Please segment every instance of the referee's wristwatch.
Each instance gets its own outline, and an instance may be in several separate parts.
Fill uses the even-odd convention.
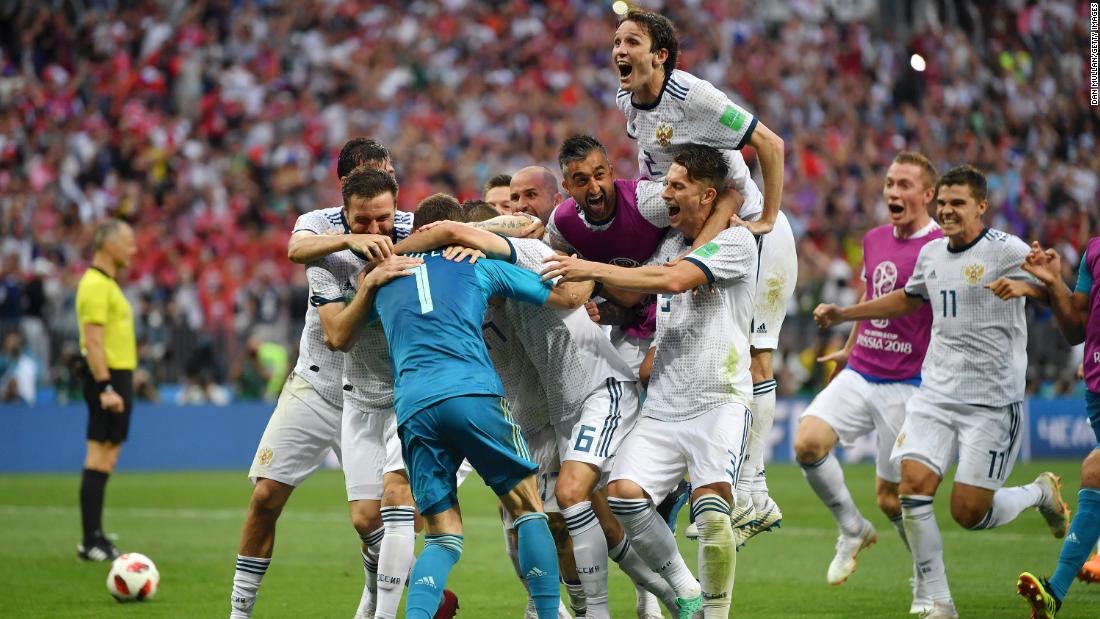
[[[97,386],[100,394],[107,392],[113,393],[115,391],[109,381],[108,379],[103,381],[97,381]]]

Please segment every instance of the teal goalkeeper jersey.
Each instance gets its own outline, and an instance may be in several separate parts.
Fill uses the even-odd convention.
[[[536,274],[498,260],[483,259],[472,265],[465,261],[458,263],[444,259],[440,250],[424,254],[412,254],[424,258],[424,263],[415,269],[413,275],[395,279],[378,290],[373,311],[381,318],[394,370],[394,405],[399,425],[418,412],[448,398],[465,395],[504,395],[503,387],[489,358],[482,334],[483,319],[489,297],[499,295],[538,305],[544,304],[551,290]]]

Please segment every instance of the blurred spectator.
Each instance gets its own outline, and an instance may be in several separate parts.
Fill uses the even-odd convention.
[[[251,335],[230,370],[230,378],[235,385],[237,398],[243,400],[260,400],[273,401],[277,399],[288,373],[288,357],[286,349],[277,343],[264,341],[257,335]]]
[[[34,360],[24,349],[24,343],[21,334],[15,330],[4,335],[0,352],[0,402],[20,402],[31,405],[35,404],[36,396],[36,387],[38,368]]]
[[[614,104],[616,76],[609,57],[614,18],[608,2],[501,0],[195,2],[0,3],[0,258],[0,335],[34,312],[50,326],[48,347],[24,327],[32,349],[60,385],[68,370],[61,352],[74,335],[70,294],[90,239],[91,223],[110,211],[136,223],[140,256],[124,283],[149,328],[147,365],[155,382],[201,384],[188,367],[202,339],[211,338],[211,368],[232,359],[258,324],[264,340],[295,348],[306,298],[300,269],[285,259],[287,238],[298,213],[341,201],[333,179],[336,155],[346,138],[369,135],[394,152],[403,209],[440,190],[462,199],[480,198],[489,178],[535,163],[555,167],[558,145],[571,133],[589,133],[602,140],[619,177],[636,174],[636,149]],[[832,335],[818,333],[807,313],[820,299],[844,303],[857,288],[862,234],[884,220],[880,178],[899,149],[921,150],[942,169],[967,161],[984,169],[990,178],[990,224],[1055,248],[1065,256],[1069,279],[1088,236],[1100,233],[1099,111],[1087,104],[1088,3],[1069,0],[993,2],[838,2],[711,0],[643,2],[669,16],[680,30],[682,67],[711,81],[759,115],[788,144],[783,206],[800,241],[800,281],[779,349],[792,389],[813,392],[824,372],[799,366],[803,351],[817,352]],[[1060,356],[1036,349],[1032,389],[1062,390],[1073,384],[1072,370]],[[40,259],[52,266],[39,274],[46,304],[17,302],[32,295]],[[923,73],[910,68],[913,53],[926,60]],[[221,380],[220,368],[202,381]]]

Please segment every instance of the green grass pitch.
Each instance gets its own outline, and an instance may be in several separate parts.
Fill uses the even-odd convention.
[[[105,528],[119,534],[118,547],[147,554],[157,563],[163,580],[155,600],[141,604],[117,604],[105,590],[106,565],[79,562],[74,554],[79,532],[78,475],[0,475],[0,591],[0,617],[72,617],[191,618],[226,617],[238,538],[250,488],[243,471],[232,472],[120,473],[109,481]],[[777,466],[768,470],[772,492],[784,511],[783,528],[757,537],[739,554],[732,615],[757,618],[906,617],[910,600],[908,556],[887,520],[873,506],[873,469],[866,465],[846,468],[848,482],[860,507],[879,529],[879,543],[861,555],[857,572],[841,587],[830,587],[824,574],[832,553],[836,530],[825,508],[817,502],[795,466]],[[275,556],[263,584],[254,617],[352,617],[363,585],[357,539],[347,518],[341,474],[324,470],[295,492],[280,521]],[[937,502],[939,522],[943,530],[950,581],[961,616],[989,618],[1028,617],[1027,606],[1014,593],[1015,577],[1024,569],[1047,575],[1056,564],[1061,542],[1052,538],[1040,516],[1031,510],[1010,525],[993,531],[971,532],[960,529],[947,514],[948,490],[943,488]],[[493,497],[475,477],[460,490],[467,525],[465,551],[448,584],[460,596],[460,618],[522,617],[525,598],[502,548],[502,537]],[[1066,500],[1075,507],[1079,461],[1018,464],[1009,482],[1023,484],[1048,467],[1064,477]],[[1075,584],[1060,619],[1100,617],[1100,585]],[[634,591],[620,571],[612,569],[611,602],[615,617],[633,617]],[[694,567],[695,544],[681,539],[680,547]]]

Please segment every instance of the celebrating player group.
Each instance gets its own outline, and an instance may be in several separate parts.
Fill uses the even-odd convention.
[[[406,618],[454,617],[459,601],[445,586],[463,551],[463,525],[456,489],[473,469],[497,495],[507,554],[529,598],[525,617],[610,619],[630,613],[608,604],[608,564],[615,562],[636,586],[638,618],[731,617],[737,552],[755,535],[779,527],[783,513],[769,494],[763,462],[775,411],[774,352],[797,278],[794,236],[782,210],[784,143],[773,131],[714,85],[676,67],[679,47],[674,25],[661,15],[632,9],[622,17],[612,37],[612,62],[620,86],[614,98],[638,147],[639,177],[618,179],[602,143],[586,134],[569,137],[560,146],[557,171],[534,165],[492,178],[482,200],[462,202],[440,193],[423,200],[413,214],[395,210],[399,188],[392,153],[372,139],[354,138],[340,152],[337,174],[344,204],[302,214],[290,239],[287,258],[306,267],[310,297],[298,360],[257,448],[250,474],[254,484],[232,583],[230,618],[251,617],[273,553],[277,520],[294,489],[318,468],[330,448],[343,464],[351,522],[359,535],[366,583],[354,617],[393,619],[407,587]],[[1075,291],[1063,285],[1059,255],[983,225],[987,184],[980,170],[962,165],[943,174],[919,152],[894,153],[882,185],[889,223],[868,232],[864,241],[864,299],[853,307],[818,306],[813,317],[821,328],[853,322],[847,345],[827,358],[842,368],[803,414],[794,443],[807,482],[838,522],[836,554],[822,570],[834,585],[854,575],[857,555],[877,540],[877,530],[854,503],[833,447],[876,432],[876,500],[913,557],[913,597],[897,604],[930,619],[957,617],[933,506],[937,488],[956,459],[951,516],[967,530],[1000,527],[1035,506],[1056,538],[1067,538],[1050,581],[1023,572],[1017,586],[1037,617],[1054,617],[1100,532],[1100,450],[1084,461],[1078,516],[1071,523],[1058,476],[1048,471],[1024,486],[1004,487],[1019,451],[1027,334],[1024,297],[1048,303],[1068,340],[1085,343],[1090,418],[1100,443],[1100,286],[1100,238],[1090,241]],[[674,536],[676,508],[690,504],[689,536],[699,544],[697,566],[683,561]],[[757,185],[740,150],[754,150],[762,186]],[[423,551],[413,556],[419,530],[425,534]]]

